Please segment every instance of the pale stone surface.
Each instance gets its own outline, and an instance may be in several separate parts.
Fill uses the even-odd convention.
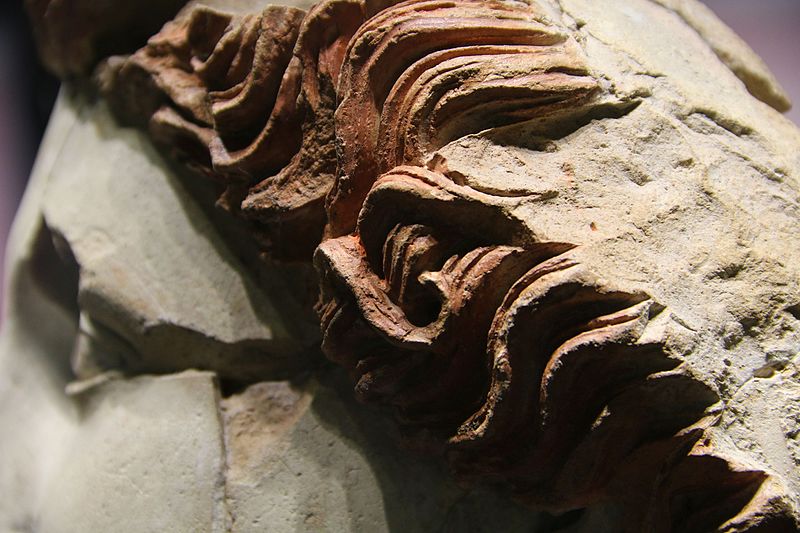
[[[165,377],[141,377],[125,381],[113,380],[91,389],[75,398],[78,415],[72,438],[62,444],[63,462],[52,473],[43,495],[44,504],[37,522],[37,531],[46,532],[131,531],[220,532],[225,530],[224,483],[224,456],[213,374],[189,372]]]
[[[294,385],[281,381],[261,382],[221,400],[211,372],[125,379],[98,373],[113,367],[132,373],[173,371],[198,366],[252,382],[298,371],[293,362],[317,337],[287,301],[264,293],[141,134],[117,128],[102,106],[61,98],[15,228],[9,254],[7,320],[0,341],[0,427],[9,428],[0,439],[0,528],[12,531],[465,531],[526,531],[546,528],[540,518],[491,493],[458,489],[435,464],[396,449],[385,422],[374,413],[357,410],[335,375]],[[438,151],[438,157],[475,189],[493,194],[499,207],[524,222],[540,240],[578,243],[577,257],[611,287],[644,291],[667,309],[649,324],[645,337],[666,339],[669,353],[685,358],[689,372],[719,392],[721,419],[707,434],[716,454],[765,471],[800,508],[800,447],[798,443],[800,370],[800,132],[773,109],[749,95],[742,69],[766,83],[764,100],[781,98],[764,70],[733,42],[712,42],[714,23],[702,18],[691,29],[682,20],[692,3],[642,0],[563,0],[547,2],[550,14],[575,33],[592,70],[611,94],[603,106],[576,110],[559,122],[537,122],[468,136]],[[588,514],[576,529],[596,532],[614,521],[601,509]],[[71,385],[70,353],[80,377],[95,379]],[[67,263],[63,267],[50,243],[52,232]],[[70,252],[81,271],[71,279]],[[747,64],[740,68],[725,59],[725,52]]]
[[[14,231],[9,254],[9,318],[0,337],[0,426],[16,429],[0,438],[0,530],[56,532],[113,531],[217,532],[304,531],[460,531],[467,527],[474,531],[528,531],[541,522],[539,516],[490,491],[459,489],[439,463],[404,452],[386,434],[387,421],[355,404],[339,373],[323,373],[325,385],[312,380],[300,386],[279,381],[259,383],[222,400],[213,373],[192,371],[159,377],[145,376],[124,379],[113,371],[74,382],[69,358],[76,337],[87,361],[113,361],[106,350],[117,348],[118,338],[104,330],[86,341],[90,331],[78,331],[78,307],[62,295],[70,293],[58,283],[75,282],[50,245],[51,235],[41,216],[45,208],[51,225],[65,236],[81,265],[80,291],[87,291],[86,275],[104,281],[139,272],[139,266],[108,258],[137,252],[137,242],[127,231],[143,231],[156,214],[165,228],[149,228],[149,242],[137,241],[150,252],[135,257],[151,260],[177,239],[171,232],[184,228],[180,241],[189,244],[216,238],[212,227],[189,225],[190,217],[202,218],[187,199],[180,203],[167,186],[174,178],[145,155],[150,149],[135,132],[117,129],[101,108],[61,95]],[[165,196],[135,194],[125,202],[115,199],[124,192],[124,183],[115,187],[100,178],[123,177],[126,168]],[[148,312],[150,300],[118,293],[124,318]],[[168,303],[193,288],[180,283],[170,291],[165,274],[150,272],[152,283],[163,283],[161,297]],[[105,253],[93,253],[96,240],[84,241],[86,227],[106,227]],[[211,340],[197,347],[194,361],[206,361],[220,353]],[[199,314],[194,326],[210,337],[216,326]],[[231,274],[230,266],[212,259],[209,267]],[[180,207],[165,215],[166,198],[173,198]],[[80,302],[84,330],[88,329],[85,295]],[[163,347],[162,357],[180,356],[180,346],[176,354]],[[90,192],[77,184],[88,181],[97,187]],[[179,310],[191,317],[194,310],[185,306]],[[121,172],[111,173],[103,159]],[[118,217],[105,217],[114,207]],[[204,303],[201,312],[216,304]]]
[[[484,490],[467,490],[454,485],[443,467],[435,461],[408,453],[388,436],[388,421],[354,403],[345,383],[333,384],[329,375],[324,386],[313,382],[302,388],[279,382],[255,384],[240,394],[222,400],[228,448],[227,496],[234,532],[255,533],[268,529],[278,531],[399,531],[420,533],[432,531],[511,532],[536,530],[543,521],[535,514],[511,503],[500,495]]]
[[[668,9],[647,0],[592,1],[561,0],[564,24],[575,29],[593,71],[609,84],[611,106],[575,112],[571,119],[530,123],[466,137],[440,150],[437,157],[475,188],[495,194],[497,204],[528,225],[540,240],[577,243],[576,257],[612,286],[644,291],[667,308],[648,328],[647,338],[666,337],[670,351],[685,358],[691,373],[718,390],[724,415],[709,432],[713,446],[721,455],[773,474],[800,509],[800,458],[798,454],[797,411],[800,364],[800,132],[790,121],[754,97],[699,34]],[[659,27],[659,32],[635,30]]]
[[[74,117],[61,102],[53,118],[13,231],[8,256],[8,280],[7,318],[0,339],[0,419],[4,428],[0,448],[0,529],[7,531],[77,532],[82,531],[211,531],[220,495],[220,473],[224,460],[215,390],[211,373],[191,373],[161,378],[140,378],[127,382],[108,382],[72,399],[63,392],[70,378],[69,355],[77,326],[75,313],[52,299],[58,280],[36,276],[58,259],[41,251],[48,236],[42,225],[41,208],[42,194],[50,172],[74,127]]]
[[[656,2],[672,10],[703,37],[722,61],[744,82],[751,94],[780,111],[785,112],[790,108],[791,104],[788,96],[762,59],[737,35],[718,18],[711,10],[698,0],[656,0]]]
[[[69,437],[76,411],[64,398],[63,389],[69,376],[68,365],[69,351],[76,329],[74,317],[46,297],[44,291],[32,278],[36,240],[41,228],[40,200],[46,171],[52,164],[72,122],[68,116],[56,114],[51,121],[38,160],[11,233],[6,260],[6,299],[3,304],[5,317],[0,342],[0,418],[4,428],[0,442],[0,494],[0,528],[7,531],[29,531],[34,530],[42,504],[43,488],[59,465],[63,455],[61,444]]]
[[[103,106],[87,106],[78,99],[71,105],[64,106],[60,113],[75,114],[73,127],[49,173],[43,203],[44,217],[49,229],[61,237],[80,268],[79,294],[83,339],[76,354],[81,373],[91,375],[93,365],[130,372],[162,372],[198,367],[214,370],[227,377],[252,379],[256,376],[284,375],[304,363],[302,352],[316,340],[316,326],[300,313],[291,293],[285,290],[271,296],[258,285],[220,238],[215,230],[144,136],[139,131],[118,128]],[[93,343],[100,343],[111,360],[87,362],[84,350]]]

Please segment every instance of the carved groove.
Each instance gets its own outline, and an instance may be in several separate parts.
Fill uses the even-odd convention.
[[[145,47],[127,59],[114,62],[104,75],[104,91],[119,116],[128,123],[141,124],[143,117],[157,143],[198,174],[210,177],[220,182],[220,205],[251,220],[255,237],[274,256],[286,259],[307,259],[320,240],[325,221],[324,198],[332,186],[336,170],[333,117],[336,103],[335,90],[343,49],[364,18],[361,4],[351,1],[335,1],[322,4],[307,14],[300,9],[272,6],[257,16],[231,17],[203,7],[192,11],[189,15],[166,25]]]
[[[107,93],[122,117],[146,117],[154,138],[192,168],[221,182],[220,204],[254,222],[254,236],[277,258],[304,259],[322,241],[313,257],[321,280],[320,317],[325,355],[350,371],[359,399],[391,408],[412,447],[445,455],[457,475],[467,481],[508,485],[523,502],[559,512],[595,504],[622,506],[629,531],[782,530],[794,524],[786,498],[765,472],[750,470],[716,455],[704,442],[705,429],[714,422],[706,410],[718,400],[713,391],[688,374],[661,341],[645,335],[649,324],[664,309],[648,295],[612,287],[575,260],[574,243],[540,243],[527,227],[501,206],[516,199],[493,196],[463,185],[436,170],[436,149],[478,131],[551,116],[574,107],[599,108],[600,84],[591,75],[573,38],[530,3],[494,0],[411,0],[407,2],[328,0],[307,14],[290,8],[270,7],[260,15],[238,19],[203,9],[165,27],[145,48],[113,67],[105,80]]]
[[[646,295],[608,289],[572,258],[572,244],[526,242],[521,232],[509,231],[517,222],[506,219],[505,225],[475,214],[487,201],[487,195],[455,183],[437,173],[415,167],[399,167],[377,180],[363,207],[356,234],[325,241],[314,256],[322,286],[320,313],[325,354],[349,370],[359,399],[391,408],[411,448],[445,454],[455,474],[465,481],[504,484],[530,506],[561,512],[610,501],[623,506],[629,531],[706,531],[735,518],[751,527],[772,520],[790,522],[789,514],[763,511],[776,503],[774,497],[759,496],[758,520],[740,513],[761,489],[766,474],[737,467],[702,450],[700,439],[707,424],[706,409],[718,400],[714,392],[680,370],[681,361],[667,355],[661,342],[642,340],[647,324],[664,309]]]
[[[368,20],[355,35],[348,48],[339,86],[341,103],[337,110],[337,136],[341,151],[340,174],[328,202],[330,234],[336,236],[353,231],[359,209],[376,177],[402,164],[421,165],[429,154],[453,140],[485,129],[544,116],[561,108],[576,105],[598,89],[597,82],[587,74],[575,41],[545,23],[531,7],[496,1],[466,0],[455,2],[433,0],[404,2]]]

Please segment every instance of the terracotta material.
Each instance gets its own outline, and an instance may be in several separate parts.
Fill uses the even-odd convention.
[[[598,242],[617,255],[627,251],[625,237],[653,246],[658,257],[671,257],[653,236],[661,222],[679,220],[663,231],[683,235],[681,208],[694,202],[696,188],[714,198],[710,183],[717,148],[691,152],[695,133],[728,149],[740,141],[756,143],[725,157],[754,161],[764,145],[791,153],[792,140],[784,145],[698,103],[690,112],[678,107],[683,99],[710,97],[692,84],[698,76],[689,58],[675,57],[676,86],[657,85],[668,76],[631,51],[619,52],[590,31],[581,31],[589,22],[571,14],[593,10],[577,1],[414,0],[404,1],[325,0],[309,11],[271,6],[258,15],[228,15],[198,7],[169,23],[133,56],[111,58],[99,76],[102,92],[125,123],[148,128],[154,141],[198,178],[218,183],[218,205],[247,221],[252,235],[272,259],[310,261],[312,256],[322,291],[317,307],[323,331],[322,351],[346,369],[359,399],[386,408],[395,417],[408,447],[443,456],[460,481],[501,486],[530,506],[558,513],[588,507],[617,512],[624,531],[794,531],[797,527],[796,495],[743,445],[726,443],[721,422],[738,394],[723,387],[725,371],[717,371],[723,350],[734,350],[744,333],[735,338],[730,330],[754,329],[755,320],[694,328],[678,316],[685,308],[700,309],[699,289],[681,294],[667,275],[631,260],[610,266],[603,262]],[[765,67],[731,56],[745,44],[720,38],[706,11],[693,11],[683,2],[638,2],[636,9],[692,32],[692,47],[710,64],[725,68],[725,94],[752,101],[738,75],[753,95],[779,109],[788,107]],[[685,200],[669,189],[674,209],[642,226],[634,208],[609,202],[610,190],[621,190],[620,204],[637,194],[652,180],[647,168],[618,188],[606,190],[597,204],[575,182],[606,178],[602,173],[635,174],[628,166],[645,148],[673,147],[670,131],[691,153],[668,169],[674,175],[692,168]],[[578,162],[562,161],[555,175],[542,178],[526,167],[525,149],[545,168],[560,142],[603,123],[631,117],[642,107],[643,122],[625,127],[641,141],[638,153],[619,151],[601,173],[575,177]],[[599,212],[581,235],[552,221],[542,224],[545,201],[559,197],[563,212]],[[755,165],[768,187],[785,187],[760,197],[771,207],[797,191],[777,162],[774,169]],[[781,316],[751,336],[796,317],[796,305],[775,288]],[[742,191],[725,188],[741,196],[712,205],[722,221],[731,205],[749,213]],[[578,152],[583,161],[609,147],[585,145]],[[701,342],[719,339],[724,346],[692,353]],[[499,153],[496,159],[478,160],[476,146]],[[663,61],[662,49],[645,40],[654,62]],[[552,190],[532,191],[540,180],[554,179]],[[759,102],[754,116],[774,112]],[[739,294],[723,285],[714,295]],[[736,278],[738,270],[708,277]],[[685,268],[683,258],[674,259],[675,269]]]
[[[666,354],[660,341],[642,337],[646,327],[664,308],[645,294],[624,293],[607,287],[571,255],[572,244],[537,242],[513,221],[488,208],[487,196],[420,167],[398,167],[377,180],[362,209],[355,235],[324,241],[315,257],[323,288],[320,309],[325,354],[351,371],[357,396],[364,402],[383,404],[392,410],[412,448],[444,455],[461,480],[508,485],[519,499],[538,509],[560,512],[608,502],[621,506],[626,531],[708,531],[732,519],[746,527],[790,527],[794,520],[785,499],[764,482],[768,475],[716,457],[702,442],[704,429],[715,422],[705,411],[719,400],[711,389],[680,370],[681,360]]]

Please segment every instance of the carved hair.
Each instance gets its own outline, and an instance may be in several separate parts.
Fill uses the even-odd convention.
[[[292,8],[270,7],[258,16],[235,17],[200,8],[169,24],[131,57],[113,60],[103,76],[104,91],[121,117],[149,127],[156,142],[192,170],[220,182],[220,204],[251,222],[254,234],[275,258],[314,259],[321,281],[320,315],[325,355],[350,371],[359,399],[391,408],[411,446],[444,455],[462,480],[503,485],[534,507],[560,512],[595,504],[620,505],[630,531],[702,531],[724,526],[735,531],[767,527],[793,527],[790,506],[765,473],[716,455],[705,440],[705,431],[715,420],[716,394],[690,374],[649,325],[665,308],[649,295],[599,279],[576,259],[580,243],[541,242],[502,206],[515,200],[470,188],[435,152],[446,144],[483,130],[598,105],[605,90],[586,65],[578,42],[533,2],[490,0],[413,0],[402,2],[326,0],[307,13]]]

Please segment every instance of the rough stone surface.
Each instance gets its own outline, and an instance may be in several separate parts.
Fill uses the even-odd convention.
[[[410,438],[425,448],[443,449],[458,475],[470,479],[506,479],[525,502],[558,511],[615,500],[622,508],[627,530],[693,530],[797,527],[798,461],[791,431],[797,398],[771,402],[759,380],[767,379],[789,397],[796,393],[798,337],[798,187],[800,134],[790,122],[754,97],[715,44],[671,10],[650,1],[602,2],[565,0],[556,5],[532,1],[520,26],[578,46],[557,70],[594,79],[597,90],[558,109],[547,105],[569,96],[570,81],[549,87],[551,98],[485,132],[470,133],[469,113],[491,105],[510,110],[522,90],[513,75],[501,75],[490,102],[476,97],[486,79],[467,77],[485,57],[469,54],[469,11],[484,9],[469,1],[419,8],[404,2],[369,21],[353,38],[340,75],[337,137],[341,145],[340,176],[328,201],[330,234],[351,233],[322,243],[316,254],[323,285],[323,349],[351,372],[359,397],[391,407]],[[515,14],[483,13],[481,31],[497,40]],[[527,83],[556,59],[538,48],[525,72]],[[379,67],[411,49],[423,60],[394,69]],[[466,64],[463,85],[447,83],[462,53]],[[768,351],[783,349],[779,371],[768,360]],[[449,38],[450,55],[425,47]],[[447,106],[457,109],[455,126],[448,125]],[[436,144],[455,130],[455,141]],[[432,110],[405,122],[417,110]]]
[[[0,416],[4,429],[0,449],[0,527],[4,531],[212,531],[213,514],[219,512],[220,474],[224,459],[214,379],[210,373],[188,373],[160,378],[143,377],[128,381],[107,381],[71,397],[64,392],[72,377],[69,367],[70,348],[77,333],[77,306],[67,307],[57,284],[71,281],[65,270],[60,268],[41,214],[42,196],[51,171],[68,138],[74,134],[75,116],[62,101],[54,114],[13,231],[8,253],[6,316],[0,341]]]
[[[127,373],[178,371],[189,366],[217,371],[222,377],[249,380],[287,375],[309,363],[305,353],[316,339],[315,326],[299,308],[294,296],[275,282],[272,297],[225,245],[201,211],[141,133],[118,128],[103,106],[88,106],[77,99],[74,105],[64,106],[61,113],[75,113],[74,125],[50,171],[44,193],[43,212],[46,225],[58,237],[66,256],[78,265],[81,333],[75,352],[76,371],[82,378],[109,368]],[[103,344],[106,361],[95,361],[83,352],[95,350],[95,344]],[[277,270],[267,275],[277,277]]]
[[[228,448],[228,464],[226,492],[233,532],[254,533],[268,529],[278,531],[405,531],[422,533],[432,531],[529,531],[546,525],[545,519],[491,491],[459,488],[448,480],[447,474],[436,462],[404,453],[387,435],[386,421],[353,402],[340,376],[335,373],[323,376],[323,384],[311,382],[299,387],[283,382],[259,383],[222,401]]]
[[[96,179],[107,175],[102,159],[107,156],[117,169],[134,168],[139,180],[166,180],[158,189],[162,195],[179,194],[167,186],[174,177],[153,160],[143,159],[140,135],[112,124],[102,106],[61,95],[13,232],[9,252],[7,317],[0,339],[0,426],[15,428],[0,439],[0,530],[17,532],[140,531],[200,532],[321,531],[461,530],[494,531],[498,524],[506,531],[528,531],[547,520],[494,492],[457,487],[438,463],[402,452],[387,435],[385,419],[355,405],[340,372],[328,368],[318,378],[256,383],[222,398],[215,373],[192,371],[162,376],[148,375],[125,377],[116,371],[75,376],[71,356],[74,344],[82,345],[84,361],[115,361],[109,351],[118,346],[104,336],[87,340],[85,298],[77,299],[88,271],[96,278],[137,272],[129,262],[97,261],[98,256],[84,256],[82,233],[90,212],[96,225],[112,223],[96,205],[101,198],[120,220],[141,229],[149,212],[170,221],[171,232],[184,227],[180,242],[215,239],[215,229],[191,224],[203,220],[187,198],[170,215],[158,212],[165,196],[139,195],[139,200],[115,203],[115,188]],[[131,234],[119,226],[108,234],[106,251],[118,253]],[[151,228],[149,246],[165,250],[176,241],[170,232]],[[198,345],[195,362],[221,356],[213,340]],[[61,238],[44,220],[45,207],[59,212]],[[54,191],[68,199],[70,218],[52,204]],[[85,266],[78,272],[62,259],[69,248]],[[181,344],[175,344],[175,356],[166,345],[160,354],[178,366]],[[210,338],[217,325],[197,320],[196,331]],[[88,195],[82,187],[67,187],[75,179],[87,180],[98,188]],[[121,306],[131,315],[141,311],[141,301],[126,299]],[[178,301],[180,290],[162,288],[161,299]],[[230,266],[211,259],[210,265],[235,278]]]
[[[45,532],[80,531],[163,531],[177,532],[224,531],[224,454],[213,374],[188,372],[165,377],[142,377],[129,380],[111,380],[77,395],[74,402],[78,414],[71,439],[61,443],[61,464],[52,473],[43,495],[43,504],[35,530]]]
[[[87,107],[75,116],[76,139],[66,137],[64,152],[91,155],[98,146],[116,163],[87,168],[81,157],[59,156],[65,166],[43,187],[45,223],[36,241],[39,256],[63,258],[61,273],[36,267],[30,275],[54,303],[80,317],[73,366],[83,380],[68,387],[72,394],[99,394],[108,370],[167,372],[200,365],[241,383],[226,383],[220,405],[226,451],[224,528],[254,530],[268,523],[286,529],[407,527],[403,508],[425,509],[415,526],[481,527],[484,503],[516,526],[583,531],[796,531],[800,501],[797,407],[800,388],[800,131],[778,113],[790,104],[761,60],[709,12],[694,0],[453,0],[326,0],[306,13],[286,6],[227,15],[193,4],[135,54],[108,60],[97,79],[117,116],[146,130],[183,176],[176,182],[140,136],[113,126],[102,104]],[[358,398],[394,416],[396,427],[351,410],[336,373],[322,365],[310,378],[296,362],[313,338],[303,335],[282,297],[262,288],[307,275],[306,267],[254,266],[254,248],[287,260],[309,261],[313,248],[322,295],[317,306],[326,355],[348,371]],[[448,486],[434,470],[383,449],[388,439],[443,458],[462,483],[498,485],[531,508],[568,513],[560,525]],[[192,243],[198,233],[217,244],[192,256],[209,263],[207,270],[172,256],[163,241]],[[105,241],[89,232],[96,218],[134,249],[114,247],[105,262]],[[241,351],[239,320],[264,340],[260,358]],[[113,218],[73,183],[83,175],[109,199]],[[236,278],[248,289],[208,304],[201,296]],[[140,184],[161,192],[155,178],[193,195],[141,196]],[[212,282],[194,294],[179,274],[196,270]],[[218,318],[219,309],[242,304],[241,293],[255,295],[251,307]],[[112,168],[129,170],[136,181],[118,188]],[[140,290],[163,271],[168,282],[157,293]],[[159,337],[150,326],[160,320],[178,325]],[[170,222],[168,230],[148,224],[151,210]],[[230,214],[223,225],[210,211],[214,200]],[[77,289],[42,279],[65,279],[71,264]],[[439,495],[425,507],[416,498],[420,491]],[[203,342],[179,340],[187,328]],[[282,372],[293,375],[292,384],[272,380]],[[151,245],[134,228],[147,228]]]

